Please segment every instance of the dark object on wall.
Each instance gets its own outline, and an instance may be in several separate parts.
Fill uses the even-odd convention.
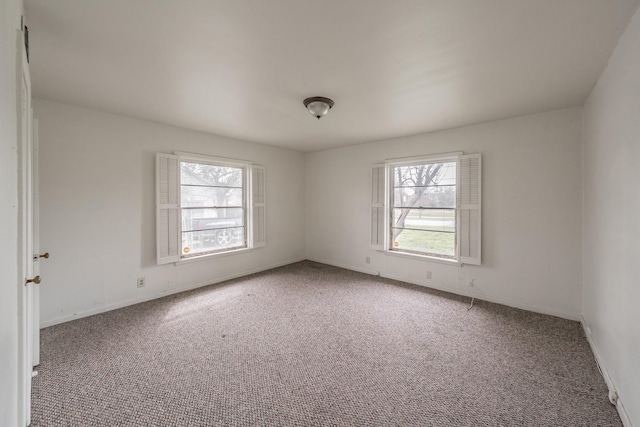
[[[29,64],[29,38],[28,27],[25,25],[24,20],[24,15],[22,15],[21,18],[21,24],[20,28],[22,32],[23,30],[24,36],[24,40],[26,55],[27,61]]]
[[[24,29],[24,39],[26,54],[27,61],[29,64],[29,33],[28,28],[25,24]]]

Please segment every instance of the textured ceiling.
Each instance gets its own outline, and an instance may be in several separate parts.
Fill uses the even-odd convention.
[[[25,5],[31,40],[31,68],[33,92],[36,97],[302,151],[311,151],[420,133],[584,104],[640,0],[379,0],[266,0],[26,0]],[[319,121],[306,112],[301,101],[308,96],[328,96],[337,103],[327,116]]]

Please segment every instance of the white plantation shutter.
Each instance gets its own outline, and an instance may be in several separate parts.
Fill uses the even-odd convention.
[[[372,249],[381,250],[385,249],[384,245],[385,239],[384,231],[385,227],[385,188],[386,184],[385,175],[385,165],[373,165],[372,170],[371,207],[371,228],[370,245]]]
[[[459,260],[461,263],[468,264],[480,265],[481,261],[481,154],[461,155],[460,162],[459,183],[458,187],[459,195],[459,204],[458,208],[459,224],[458,236]]]
[[[266,216],[265,193],[265,172],[264,167],[252,165],[251,168],[251,186],[252,220],[251,224],[252,228],[251,236],[252,242],[251,247],[261,247],[266,245]]]
[[[161,153],[157,153],[156,162],[156,200],[157,216],[156,220],[157,236],[157,264],[164,264],[179,261],[180,257],[181,226],[179,204],[180,204],[179,183],[179,161],[177,156]]]

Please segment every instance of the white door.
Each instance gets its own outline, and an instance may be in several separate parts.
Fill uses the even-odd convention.
[[[40,281],[39,277],[34,275],[33,246],[33,159],[32,132],[31,89],[29,71],[23,39],[23,35],[20,31],[18,39],[18,71],[17,75],[19,79],[18,90],[19,109],[18,114],[18,166],[19,198],[18,202],[19,224],[19,268],[21,280],[16,285],[20,287],[19,292],[19,317],[20,321],[19,348],[19,383],[20,425],[28,426],[31,421],[31,383],[33,363],[33,284]]]

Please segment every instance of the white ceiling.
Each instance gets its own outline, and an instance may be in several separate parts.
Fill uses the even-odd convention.
[[[33,92],[36,97],[302,151],[309,151],[397,137],[584,104],[640,0],[179,0],[25,0],[30,36]],[[328,96],[337,103],[327,116],[318,121],[305,110],[301,101],[308,96]]]

